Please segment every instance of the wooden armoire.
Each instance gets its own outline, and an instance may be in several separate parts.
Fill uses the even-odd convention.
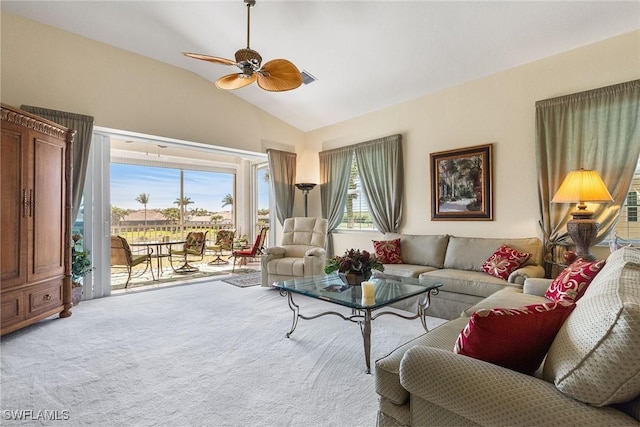
[[[72,143],[75,131],[3,103],[1,107],[0,184],[0,262],[1,336],[58,313],[62,317],[71,316],[71,222],[72,206],[71,193]]]

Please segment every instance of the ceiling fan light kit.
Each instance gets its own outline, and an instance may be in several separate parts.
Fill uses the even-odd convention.
[[[244,0],[247,6],[247,48],[237,50],[235,54],[235,61],[207,55],[187,52],[182,53],[187,56],[196,59],[220,64],[237,66],[242,72],[227,75],[218,79],[215,84],[221,90],[235,90],[256,82],[261,89],[274,92],[288,91],[299,87],[302,83],[302,75],[295,65],[286,59],[275,59],[267,62],[262,66],[262,57],[258,52],[250,48],[250,10],[255,4],[255,0]]]

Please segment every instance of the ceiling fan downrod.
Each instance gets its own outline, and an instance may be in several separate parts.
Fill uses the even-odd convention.
[[[255,6],[255,0],[244,0],[244,1],[247,5],[247,49],[250,49],[250,13],[251,7]]]

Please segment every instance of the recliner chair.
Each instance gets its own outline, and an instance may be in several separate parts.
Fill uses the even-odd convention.
[[[277,281],[289,280],[298,277],[306,277],[324,274],[326,259],[325,245],[328,227],[328,222],[325,218],[296,217],[285,219],[283,226],[283,233],[280,246],[267,248],[261,258],[262,286],[269,287]]]

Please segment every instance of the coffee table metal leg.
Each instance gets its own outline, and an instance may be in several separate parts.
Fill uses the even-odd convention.
[[[292,326],[291,330],[286,334],[286,338],[289,338],[290,336],[294,331],[296,329],[299,317],[299,307],[298,305],[294,303],[293,298],[291,293],[287,292],[285,292],[288,298],[288,304],[293,313],[293,317]],[[280,294],[283,294],[282,290]]]
[[[434,289],[426,293],[422,301],[419,302],[418,307],[418,314],[420,318],[423,327],[425,331],[429,331],[426,320],[427,315],[426,312],[430,305],[431,301],[431,295],[436,295],[440,292],[438,289]]]
[[[364,351],[366,366],[366,374],[371,374],[370,363],[371,334],[371,310],[367,308],[364,312],[364,319],[360,323],[359,321],[363,337]]]

